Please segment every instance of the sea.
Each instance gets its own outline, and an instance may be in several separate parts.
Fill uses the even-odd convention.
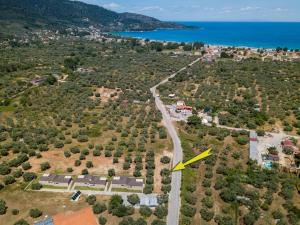
[[[176,22],[178,23],[195,27],[195,29],[158,29],[153,31],[125,32],[119,32],[115,34],[126,37],[132,37],[160,41],[189,42],[202,42],[206,44],[215,45],[260,48],[273,49],[279,47],[286,47],[289,49],[300,49],[300,22]]]

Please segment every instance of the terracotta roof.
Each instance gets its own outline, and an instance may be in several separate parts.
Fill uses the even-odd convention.
[[[96,218],[91,208],[87,208],[80,210],[81,211],[61,213],[54,216],[53,217],[54,225],[98,225],[96,219]]]

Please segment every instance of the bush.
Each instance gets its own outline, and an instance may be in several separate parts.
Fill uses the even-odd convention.
[[[18,178],[22,176],[23,174],[22,170],[20,169],[15,170],[12,174],[15,178]]]
[[[140,199],[138,195],[136,194],[132,194],[127,197],[128,202],[132,205],[136,205],[136,204],[140,203]]]
[[[166,216],[167,216],[168,211],[166,207],[162,206],[157,206],[154,211],[154,215],[160,219],[162,219]]]
[[[208,221],[212,220],[214,216],[214,212],[208,210],[203,208],[203,209],[200,210],[201,217],[206,221]]]
[[[92,168],[93,166],[93,165],[92,161],[87,161],[86,164],[87,169],[88,168]]]
[[[73,172],[73,168],[72,167],[68,167],[67,170],[68,173],[72,173]]]
[[[67,158],[71,157],[71,152],[66,150],[65,152],[64,150],[64,156]]]
[[[19,210],[17,209],[12,209],[11,213],[12,211],[12,215],[18,215],[19,214]]]
[[[34,190],[39,190],[43,187],[42,184],[38,183],[35,183],[31,185],[31,189]]]
[[[115,176],[115,170],[113,169],[109,169],[108,172],[108,176],[111,177]]]
[[[143,218],[139,218],[135,221],[135,225],[147,225],[147,223]]]
[[[80,160],[76,160],[74,164],[76,167],[80,166],[81,165],[81,161]]]
[[[26,163],[22,163],[22,166],[23,170],[28,170],[32,167],[31,166],[29,162],[24,162]]]
[[[25,182],[28,182],[33,180],[37,177],[35,173],[31,172],[26,172],[23,174],[23,178]]]
[[[0,199],[0,215],[2,215],[6,214],[7,209],[6,202],[4,200]]]
[[[10,173],[11,171],[10,167],[6,164],[2,163],[1,165],[0,163],[0,174],[2,175],[6,175]]]
[[[16,181],[14,177],[12,176],[5,176],[3,180],[4,184],[7,185],[14,183]]]
[[[142,216],[145,217],[150,217],[152,214],[152,209],[151,211],[150,207],[146,206],[140,206],[140,207],[139,211]]]
[[[165,222],[161,220],[156,219],[152,221],[154,222],[151,223],[151,225],[166,225],[166,223]]]
[[[101,216],[100,216],[98,220],[99,224],[101,225],[105,225],[107,223],[107,219],[105,217]]]
[[[170,163],[170,159],[171,160],[168,156],[163,156],[160,160],[161,163],[166,164]]]
[[[97,204],[93,205],[93,210],[94,214],[99,214],[105,211],[106,209],[107,211],[107,208],[105,204],[103,203],[95,203]]]
[[[49,162],[45,162],[40,165],[41,169],[41,171],[44,171],[52,167],[50,166]]]
[[[41,216],[42,215],[42,211],[38,210],[40,209],[34,208],[36,209],[30,209],[29,212],[30,217],[35,218],[37,218]]]
[[[13,224],[15,225],[29,225],[29,223],[25,220],[23,219],[22,219],[18,220],[18,221]]]
[[[186,204],[184,204],[181,208],[181,210],[182,214],[188,217],[192,217],[196,214],[196,210],[195,208],[190,206]]]
[[[86,202],[90,205],[94,205],[96,201],[96,196],[94,195],[90,195],[86,198]]]

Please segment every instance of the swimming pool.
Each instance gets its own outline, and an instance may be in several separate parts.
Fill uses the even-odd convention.
[[[264,167],[267,169],[272,169],[272,162],[270,161],[265,161],[264,163]]]

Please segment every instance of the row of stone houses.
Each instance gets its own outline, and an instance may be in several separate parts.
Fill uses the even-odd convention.
[[[39,182],[43,185],[47,185],[63,187],[69,188],[74,182],[74,187],[79,186],[93,187],[103,189],[105,189],[107,181],[106,177],[95,176],[89,175],[79,175],[75,181],[71,176],[67,175],[49,174],[43,174],[41,177]],[[126,177],[122,176],[120,177],[114,177],[112,178],[111,187],[114,188],[124,188],[134,190],[138,190],[143,191],[144,185],[144,181],[145,180],[131,177]]]

